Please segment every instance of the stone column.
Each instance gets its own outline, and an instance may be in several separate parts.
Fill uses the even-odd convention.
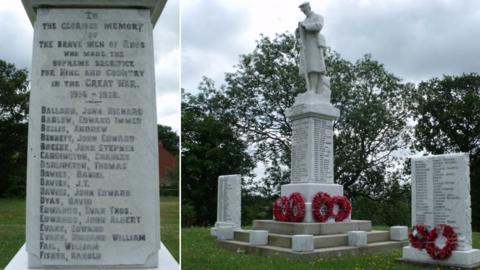
[[[296,97],[294,105],[288,110],[287,115],[292,124],[292,143],[291,166],[291,183],[281,187],[281,196],[288,196],[294,192],[300,192],[304,197],[306,205],[304,222],[314,222],[311,212],[311,203],[314,197],[317,192],[326,192],[333,196],[338,195],[343,195],[343,186],[334,183],[333,178],[333,154],[334,150],[333,139],[333,121],[339,117],[339,110],[334,107],[329,100],[329,95],[322,95],[311,92],[307,92],[301,94]],[[324,92],[329,93],[329,88]]]
[[[32,67],[28,145],[27,194],[27,250],[30,268],[144,268],[157,266],[160,243],[158,149],[152,29],[166,1],[127,1],[23,0],[24,6],[34,27],[33,63]]]

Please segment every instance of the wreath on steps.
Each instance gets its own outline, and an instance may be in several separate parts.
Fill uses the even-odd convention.
[[[289,220],[292,222],[302,222],[304,218],[305,212],[305,203],[302,195],[298,192],[295,192],[290,195],[289,200],[289,205],[288,209],[289,213]]]
[[[273,206],[273,211],[274,219],[280,221],[286,222],[289,221],[289,213],[288,209],[289,205],[289,201],[287,197],[286,196],[282,196],[275,200]]]

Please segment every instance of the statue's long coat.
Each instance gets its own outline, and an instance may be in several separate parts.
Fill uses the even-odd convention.
[[[300,74],[305,74],[305,67],[307,72],[319,72],[324,73],[326,69],[325,64],[323,52],[323,48],[326,46],[324,37],[320,33],[324,23],[324,20],[322,16],[311,12],[302,23],[306,28],[296,29],[299,31],[303,31],[303,40],[301,40],[302,48],[300,49],[304,50],[300,58]],[[305,59],[302,58],[305,54]]]

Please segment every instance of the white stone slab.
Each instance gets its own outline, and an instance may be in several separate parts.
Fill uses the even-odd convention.
[[[219,226],[221,227],[216,227],[215,231],[216,235],[219,240],[229,240],[234,239],[234,230],[237,229],[231,226]]]
[[[408,227],[406,226],[391,226],[390,229],[390,240],[399,241],[409,240],[408,239]]]
[[[314,249],[314,242],[313,235],[301,234],[297,235],[293,235],[292,238],[292,249],[293,251],[302,252],[313,251]]]
[[[465,153],[459,153],[424,157],[412,158],[412,225],[419,224],[425,224],[431,226],[435,226],[439,224],[449,224],[453,227],[459,238],[459,243],[458,250],[470,250],[472,246],[471,213],[470,192],[469,165],[469,156]]]
[[[123,267],[153,267],[157,265],[160,240],[157,131],[152,32],[149,11],[140,9],[61,9],[38,8],[34,29],[33,64],[31,78],[27,188],[27,248],[30,267],[53,266],[89,266],[98,268],[119,265]]]
[[[241,227],[241,175],[223,175],[218,178],[218,188],[217,211],[217,221],[215,226],[223,226],[225,222],[228,223],[233,223],[237,227]]]
[[[357,247],[366,246],[367,244],[367,232],[365,231],[349,231],[348,234],[348,240],[349,246],[353,246]]]
[[[413,262],[426,263],[442,265],[451,266],[462,267],[466,267],[471,268],[475,266],[480,266],[480,250],[476,249],[472,249],[465,251],[461,251],[457,250],[453,251],[451,257],[445,260],[435,260],[431,258],[425,250],[419,250],[415,248],[406,245],[403,249],[402,259]]]
[[[253,246],[263,245],[267,245],[268,243],[268,231],[266,230],[251,230],[249,234],[249,244]]]
[[[158,253],[158,257],[159,265],[154,268],[142,268],[142,270],[175,270],[179,269],[178,263],[165,246],[161,242],[161,247]],[[26,251],[26,245],[24,244],[19,250],[9,263],[4,270],[32,270],[28,266],[28,255]],[[131,268],[123,268],[123,270],[136,270]],[[101,268],[105,270],[109,270],[109,268]],[[79,267],[74,269],[80,269]]]

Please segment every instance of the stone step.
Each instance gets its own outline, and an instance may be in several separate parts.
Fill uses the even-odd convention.
[[[353,220],[344,222],[330,223],[302,223],[286,222],[282,222],[271,220],[253,220],[253,230],[266,230],[270,233],[284,234],[286,235],[303,234],[320,235],[343,234],[349,231],[371,231],[371,221],[365,220]]]
[[[247,242],[232,240],[218,240],[217,243],[219,247],[235,251],[238,253],[256,254],[264,256],[269,256],[278,255],[306,259],[313,259],[344,256],[347,255],[358,255],[371,252],[385,251],[386,250],[401,248],[409,244],[407,241],[387,241],[370,243],[366,246],[362,247],[342,246],[321,248],[314,249],[313,251],[307,252],[296,252],[289,248],[268,245],[262,246],[250,246]]]
[[[348,238],[347,234],[335,234],[333,235],[318,235],[314,236],[314,248],[321,248],[339,246],[348,246]],[[268,245],[278,247],[291,248],[292,235],[288,235],[269,233],[268,240]],[[367,239],[368,243],[372,243],[379,242],[389,241],[389,231],[371,231],[367,233]],[[249,243],[249,234],[250,230],[238,230],[234,232],[234,240]]]

